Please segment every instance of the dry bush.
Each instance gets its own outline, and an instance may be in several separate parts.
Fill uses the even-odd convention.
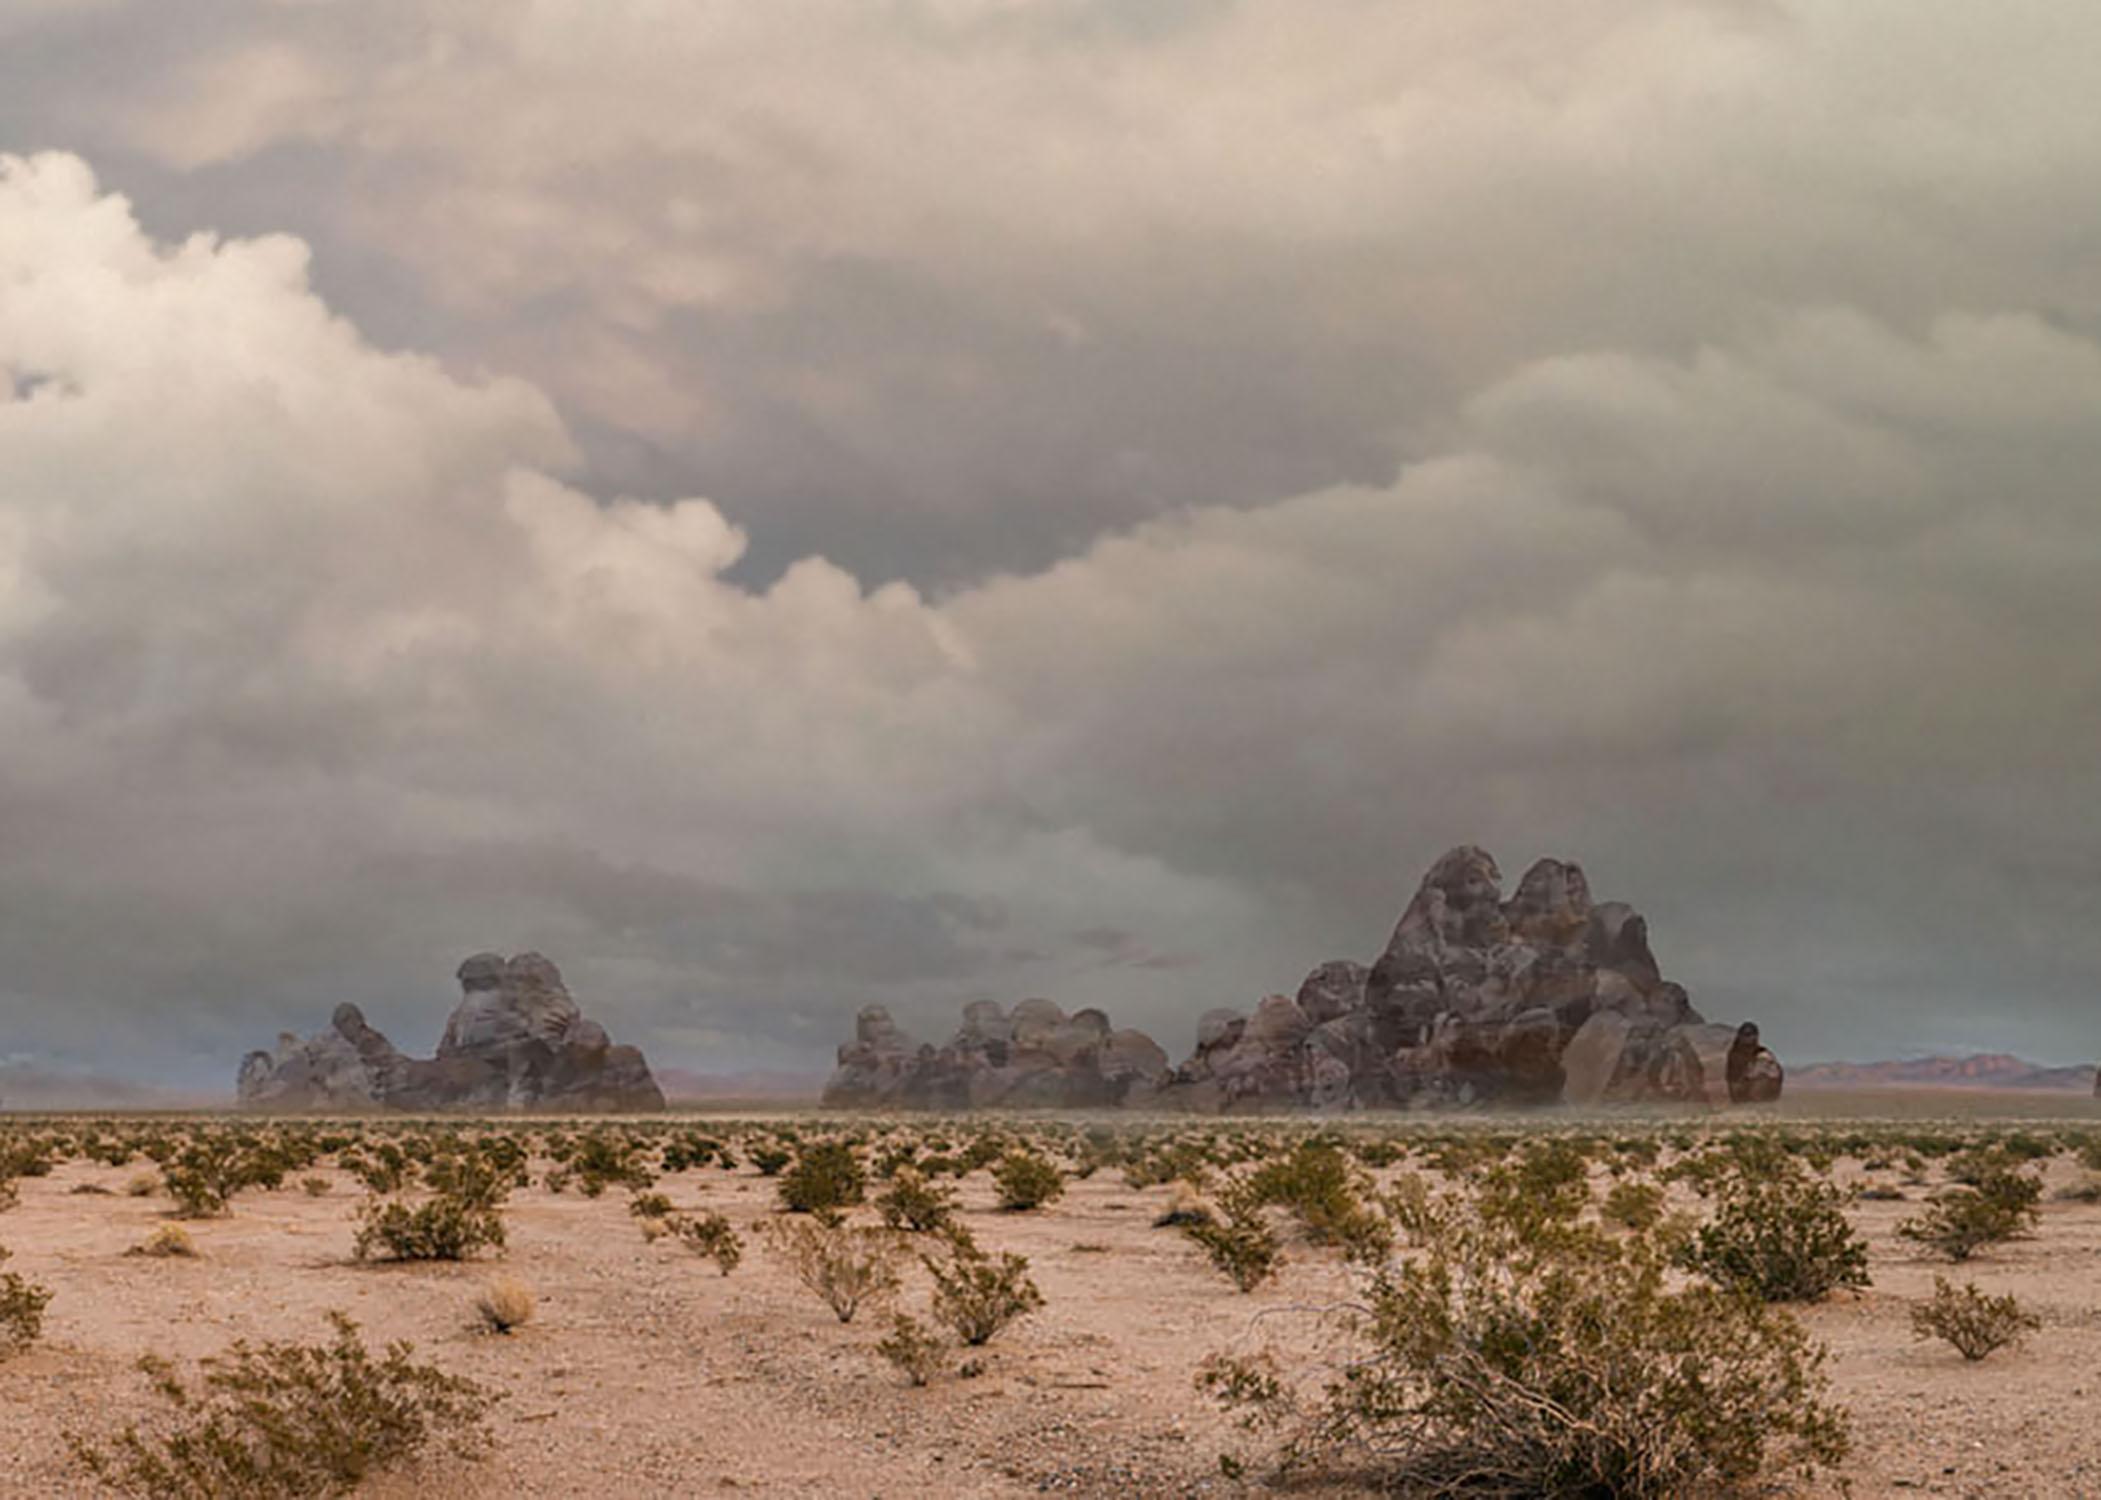
[[[934,1281],[933,1315],[967,1346],[982,1346],[1011,1323],[1044,1306],[1042,1295],[1027,1273],[1029,1262],[1025,1256],[1009,1252],[993,1256],[979,1249],[971,1238],[959,1229],[948,1235],[948,1259],[920,1258]]]
[[[483,1327],[494,1334],[509,1334],[532,1320],[536,1310],[536,1298],[530,1287],[516,1277],[499,1277],[489,1283],[478,1293],[474,1303],[474,1309]]]
[[[786,1260],[797,1279],[826,1302],[841,1323],[850,1322],[862,1305],[883,1303],[899,1289],[902,1255],[893,1232],[806,1220],[777,1220],[768,1226],[770,1246]]]
[[[695,1215],[674,1215],[664,1222],[695,1253],[712,1259],[725,1277],[735,1270],[742,1258],[743,1242],[726,1216],[713,1212],[702,1212]]]
[[[1911,1317],[1915,1338],[1941,1338],[1951,1345],[1968,1361],[1979,1361],[1998,1349],[2017,1343],[2026,1332],[2040,1327],[2040,1320],[2027,1312],[2013,1295],[1991,1296],[1983,1293],[1972,1283],[1957,1289],[1942,1277],[1936,1275],[1934,1297],[1912,1309]]]
[[[150,1197],[159,1190],[160,1180],[151,1173],[139,1173],[131,1177],[126,1183],[125,1192],[127,1196],[135,1198]]]
[[[1173,1227],[1186,1228],[1192,1225],[1210,1223],[1216,1219],[1216,1212],[1195,1188],[1185,1182],[1177,1182],[1168,1206],[1152,1221],[1155,1228]]]
[[[190,1233],[179,1224],[163,1224],[144,1241],[125,1253],[129,1255],[160,1258],[197,1258],[199,1252]]]
[[[41,1335],[44,1312],[51,1299],[50,1291],[14,1272],[0,1273],[0,1359],[19,1352],[30,1346]],[[9,1251],[0,1246],[0,1264],[9,1259]]]
[[[301,1179],[301,1188],[307,1197],[326,1197],[331,1191],[332,1185],[329,1179],[316,1175],[310,1175]]]
[[[442,1435],[452,1452],[473,1451],[485,1436],[483,1421],[493,1396],[474,1383],[412,1360],[412,1346],[395,1343],[375,1358],[348,1317],[330,1314],[335,1337],[324,1345],[235,1342],[224,1355],[204,1361],[200,1380],[186,1385],[166,1361],[148,1358],[140,1364],[170,1408],[162,1420],[144,1428],[132,1423],[104,1443],[74,1435],[69,1439],[77,1461],[103,1486],[118,1493],[157,1500],[250,1497],[254,1500],[347,1493],[372,1475],[412,1457]]]
[[[950,1350],[949,1342],[908,1314],[893,1314],[891,1332],[876,1344],[877,1351],[905,1375],[913,1387],[924,1386],[939,1369]]]
[[[1443,1213],[1444,1232],[1422,1254],[1376,1271],[1341,1349],[1318,1347],[1284,1365],[1240,1358],[1207,1361],[1198,1383],[1223,1402],[1280,1430],[1285,1465],[1359,1471],[1373,1486],[1423,1496],[1621,1497],[1642,1500],[1722,1492],[1837,1463],[1847,1449],[1843,1412],[1825,1402],[1824,1356],[1790,1315],[1738,1290],[1671,1276],[1675,1237],[1637,1229],[1615,1234],[1567,1222],[1481,1213]]]

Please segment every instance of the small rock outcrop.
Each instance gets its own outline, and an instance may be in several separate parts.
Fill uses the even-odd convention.
[[[628,1112],[662,1110],[665,1099],[639,1050],[613,1044],[602,1027],[583,1016],[551,960],[528,952],[509,959],[495,954],[479,954],[463,962],[457,974],[463,991],[433,1059],[417,1059],[401,1053],[350,1004],[337,1007],[328,1030],[306,1039],[283,1033],[274,1052],[250,1052],[241,1065],[236,1086],[240,1105],[253,1109],[430,1111],[528,1109]]]
[[[1137,1102],[1151,1095],[1170,1074],[1166,1053],[1141,1031],[1114,1028],[1105,1012],[1088,1007],[1068,1016],[1050,1000],[1029,998],[1008,1012],[993,1001],[977,1001],[965,1007],[959,1030],[941,1047],[915,1041],[898,1027],[883,1006],[871,1005],[858,1012],[854,1041],[839,1048],[837,1069],[824,1090],[823,1103],[835,1107],[962,1110],[976,1108],[1096,1108]]]
[[[1784,1072],[1751,1023],[1733,1027],[1706,1024],[1681,987],[1662,978],[1642,916],[1622,902],[1594,902],[1581,866],[1555,858],[1536,861],[1506,901],[1497,864],[1484,850],[1462,845],[1437,860],[1403,913],[1384,951],[1369,969],[1345,960],[1320,965],[1294,997],[1270,996],[1249,1017],[1219,1009],[1201,1018],[1195,1052],[1177,1071],[1159,1102],[1189,1109],[1315,1109],[1676,1100],[1714,1105],[1767,1102],[1780,1094]]]

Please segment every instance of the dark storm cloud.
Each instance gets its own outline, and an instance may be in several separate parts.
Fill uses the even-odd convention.
[[[1198,1009],[1289,987],[1318,958],[1374,955],[1424,866],[1452,842],[1583,859],[1598,890],[1647,909],[1665,965],[1717,1016],[1754,1015],[1786,1056],[1976,1046],[2085,1057],[2101,969],[2091,851],[2101,842],[2101,514],[2101,139],[2090,128],[2091,6],[1929,13],[1894,0],[1453,6],[972,0],[673,8],[625,0],[13,4],[0,2],[0,149],[55,152],[0,173],[0,1049],[88,1063],[155,1055],[208,1078],[237,1050],[356,998],[408,1045],[428,1039],[468,949],[543,947],[620,1031],[690,1066],[816,1062],[870,999],[935,1035],[964,999],[1046,993],[1150,1027],[1177,1052]]]

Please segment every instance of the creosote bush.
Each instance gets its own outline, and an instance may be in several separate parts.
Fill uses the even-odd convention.
[[[1682,1253],[1682,1263],[1723,1284],[1740,1288],[1767,1302],[1817,1302],[1838,1287],[1865,1287],[1869,1282],[1866,1246],[1845,1215],[1846,1194],[1783,1153],[1739,1159],[1710,1187],[1717,1203],[1714,1218],[1699,1227]]]
[[[1053,1163],[1031,1152],[1011,1151],[1002,1157],[993,1174],[1002,1211],[1016,1212],[1033,1210],[1062,1196],[1065,1189],[1064,1176]]]
[[[120,1494],[166,1500],[176,1497],[291,1497],[343,1494],[443,1437],[452,1451],[472,1451],[480,1445],[492,1395],[470,1381],[413,1361],[411,1345],[393,1344],[376,1357],[359,1338],[356,1324],[341,1313],[333,1313],[334,1339],[323,1345],[236,1342],[225,1354],[204,1362],[201,1378],[187,1385],[167,1362],[149,1357],[140,1364],[170,1408],[162,1420],[144,1427],[133,1424],[102,1443],[76,1435],[70,1440],[76,1459],[100,1485]]]
[[[920,1257],[934,1284],[933,1313],[965,1346],[982,1346],[1016,1320],[1044,1306],[1042,1294],[1028,1274],[1028,1258],[1008,1251],[995,1256],[981,1250],[960,1226],[949,1233],[946,1260],[930,1256]]]
[[[908,1314],[893,1314],[890,1333],[876,1343],[877,1351],[906,1377],[911,1385],[917,1387],[926,1385],[947,1357],[951,1346],[939,1334]]]
[[[2027,1312],[2013,1295],[1989,1296],[1970,1283],[1958,1289],[1942,1277],[1936,1275],[1934,1297],[1912,1309],[1911,1318],[1916,1339],[1941,1338],[1955,1348],[1966,1361],[1979,1361],[2000,1348],[2017,1343],[2026,1332],[2040,1327],[2040,1320]]]
[[[893,1232],[812,1220],[775,1220],[767,1227],[771,1248],[785,1259],[796,1278],[823,1300],[842,1324],[851,1321],[861,1307],[887,1301],[899,1288],[902,1255]]]
[[[809,1213],[825,1219],[837,1219],[844,1209],[863,1202],[867,1177],[857,1152],[846,1142],[828,1141],[807,1146],[776,1181],[781,1204],[790,1213]]]
[[[483,1250],[503,1248],[506,1238],[502,1216],[494,1207],[479,1207],[455,1197],[440,1194],[414,1206],[397,1200],[372,1200],[361,1206],[354,1250],[358,1260],[380,1258],[401,1261],[456,1261],[468,1259]]]
[[[1213,1265],[1227,1276],[1241,1293],[1247,1293],[1274,1275],[1284,1258],[1276,1235],[1264,1217],[1259,1196],[1251,1190],[1249,1180],[1242,1178],[1229,1185],[1219,1196],[1220,1213],[1188,1217],[1180,1223],[1183,1233],[1205,1250]]]
[[[922,1233],[938,1231],[951,1222],[958,1200],[954,1189],[930,1180],[919,1170],[910,1166],[898,1166],[887,1189],[875,1197],[874,1204],[886,1225],[893,1229]]]
[[[0,1359],[27,1349],[41,1335],[44,1313],[51,1299],[51,1292],[13,1272],[0,1273]],[[9,1260],[9,1251],[0,1246],[0,1265]]]
[[[2039,1218],[2040,1182],[2024,1173],[2004,1168],[1981,1174],[1973,1186],[1948,1188],[1937,1194],[1920,1215],[1898,1224],[1896,1233],[1932,1248],[1954,1262],[1964,1262],[1984,1247],[2021,1237],[2032,1231]]]
[[[1843,1413],[1824,1399],[1823,1357],[1791,1316],[1738,1289],[1672,1276],[1674,1237],[1637,1229],[1616,1233],[1556,1219],[1450,1211],[1442,1234],[1419,1255],[1380,1267],[1372,1277],[1344,1349],[1311,1349],[1302,1368],[1240,1357],[1207,1362],[1198,1382],[1215,1397],[1279,1432],[1286,1467],[1372,1467],[1371,1484],[1415,1495],[1606,1497],[1643,1500],[1727,1491],[1836,1464],[1847,1448]]]
[[[718,1212],[704,1211],[693,1215],[673,1214],[664,1221],[683,1243],[696,1253],[714,1261],[723,1276],[729,1275],[742,1262],[743,1242],[728,1218]]]

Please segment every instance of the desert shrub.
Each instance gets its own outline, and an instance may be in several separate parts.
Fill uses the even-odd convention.
[[[456,1261],[468,1259],[484,1249],[502,1249],[507,1239],[500,1211],[448,1195],[437,1195],[413,1206],[399,1200],[370,1200],[360,1208],[354,1251],[359,1261],[379,1257],[401,1261]]]
[[[338,1166],[357,1177],[369,1191],[382,1194],[399,1192],[413,1181],[416,1174],[415,1164],[397,1144],[391,1141],[381,1141],[372,1146],[370,1157],[360,1153],[347,1153],[338,1156]]]
[[[993,1256],[981,1250],[965,1234],[951,1235],[946,1262],[931,1256],[921,1258],[934,1283],[933,1314],[966,1346],[982,1346],[1006,1326],[1044,1305],[1041,1293],[1027,1273],[1029,1263],[1025,1256],[1009,1252]]]
[[[775,1177],[794,1160],[794,1153],[777,1145],[768,1144],[753,1148],[748,1154],[749,1160],[762,1176]]]
[[[31,1345],[41,1335],[44,1312],[51,1299],[51,1292],[13,1272],[0,1273],[0,1359],[19,1352]],[[0,1265],[9,1259],[9,1251],[0,1246]]]
[[[641,1151],[636,1142],[620,1132],[590,1131],[578,1139],[566,1164],[573,1179],[584,1196],[596,1199],[611,1186],[622,1186],[638,1192],[652,1187],[655,1178],[643,1161]]]
[[[137,1198],[151,1197],[160,1188],[160,1179],[152,1174],[139,1173],[132,1176],[127,1182],[125,1188],[126,1196]]]
[[[1734,1288],[1672,1279],[1670,1237],[1637,1230],[1613,1236],[1580,1226],[1536,1225],[1454,1213],[1424,1254],[1380,1268],[1370,1282],[1345,1358],[1323,1348],[1298,1373],[1244,1358],[1211,1360],[1199,1380],[1214,1397],[1280,1427],[1286,1464],[1370,1463],[1376,1486],[1421,1495],[1590,1496],[1648,1500],[1724,1491],[1838,1462],[1847,1447],[1843,1413],[1824,1401],[1823,1356],[1790,1315]]]
[[[1957,1263],[1967,1260],[1982,1248],[2026,1235],[2039,1220],[2040,1182],[2019,1171],[2001,1170],[1984,1175],[1974,1187],[1952,1188],[1938,1194],[1920,1215],[1897,1225],[1898,1235],[1922,1243]]]
[[[160,1258],[196,1258],[199,1253],[190,1234],[178,1224],[163,1224],[144,1241],[125,1253],[129,1255]]]
[[[2075,1202],[2088,1204],[2101,1202],[2101,1176],[2090,1174],[2061,1188],[2052,1196],[2059,1201]]]
[[[234,1194],[250,1186],[276,1186],[282,1182],[282,1167],[261,1153],[231,1138],[213,1136],[192,1142],[162,1166],[162,1182],[181,1216],[191,1218],[215,1217],[229,1212]]]
[[[316,1175],[301,1178],[301,1189],[308,1197],[320,1197],[329,1195],[332,1185],[327,1178]]]
[[[925,1386],[938,1369],[950,1350],[947,1341],[936,1332],[909,1315],[898,1313],[892,1317],[891,1332],[877,1343],[876,1350],[903,1374],[914,1387]]]
[[[1845,1214],[1846,1193],[1783,1158],[1733,1170],[1713,1185],[1717,1212],[1699,1228],[1681,1254],[1682,1263],[1723,1284],[1742,1289],[1767,1302],[1815,1302],[1836,1288],[1868,1285],[1867,1248]]]
[[[205,1361],[200,1380],[186,1385],[167,1362],[149,1358],[140,1364],[170,1408],[164,1419],[145,1428],[129,1424],[105,1445],[74,1436],[74,1456],[101,1485],[120,1494],[144,1497],[297,1497],[348,1493],[370,1476],[410,1458],[442,1435],[456,1452],[476,1448],[492,1396],[474,1383],[413,1360],[411,1345],[393,1344],[377,1357],[364,1345],[352,1320],[336,1312],[333,1341],[319,1345],[236,1342],[224,1355]]]
[[[1391,1226],[1367,1207],[1360,1193],[1367,1184],[1361,1172],[1339,1147],[1326,1141],[1306,1141],[1287,1156],[1271,1161],[1240,1181],[1253,1204],[1283,1206],[1297,1218],[1315,1244],[1340,1244],[1355,1257],[1374,1258],[1391,1246]]]
[[[629,1201],[628,1210],[632,1217],[647,1220],[664,1220],[670,1218],[674,1211],[674,1205],[667,1195],[652,1192],[635,1194]]]
[[[500,1277],[487,1284],[476,1296],[474,1309],[483,1327],[493,1333],[508,1334],[532,1320],[536,1310],[536,1299],[530,1287],[516,1277]]]
[[[1178,1183],[1168,1205],[1153,1221],[1154,1228],[1185,1228],[1190,1225],[1214,1222],[1217,1216],[1216,1211],[1195,1189],[1185,1183]]]
[[[1053,1163],[1031,1152],[1017,1150],[1007,1153],[1000,1161],[993,1175],[998,1190],[1000,1207],[1007,1211],[1027,1211],[1035,1209],[1062,1196],[1064,1189],[1064,1176]]]
[[[1911,1317],[1915,1338],[1941,1338],[1950,1344],[1968,1361],[1979,1361],[1998,1349],[2016,1343],[2027,1332],[2040,1326],[2040,1321],[2023,1309],[2013,1295],[1989,1296],[1970,1283],[1958,1289],[1936,1275],[1934,1297],[1912,1309]]]
[[[743,1242],[726,1216],[713,1212],[703,1212],[695,1215],[673,1215],[665,1221],[684,1243],[696,1253],[712,1259],[725,1277],[742,1261]]]
[[[844,1208],[863,1202],[866,1180],[864,1168],[856,1151],[844,1141],[825,1141],[806,1147],[776,1182],[781,1205],[790,1213],[809,1213],[824,1218],[836,1218]]]
[[[1654,1227],[1662,1217],[1664,1192],[1661,1186],[1652,1182],[1633,1180],[1625,1180],[1614,1184],[1608,1191],[1600,1207],[1601,1216],[1608,1222],[1628,1229],[1645,1230]]]
[[[841,1323],[850,1322],[862,1305],[878,1304],[895,1294],[900,1284],[899,1267],[902,1256],[894,1236],[890,1231],[798,1220],[777,1220],[768,1226],[771,1247],[786,1260],[796,1278],[825,1301]]]
[[[1283,1258],[1276,1235],[1262,1215],[1261,1208],[1248,1193],[1229,1191],[1221,1197],[1222,1216],[1193,1219],[1182,1224],[1183,1232],[1206,1252],[1214,1266],[1227,1276],[1239,1291],[1246,1294],[1275,1274]]]
[[[951,1221],[957,1202],[955,1190],[929,1180],[918,1168],[902,1165],[897,1167],[887,1189],[875,1197],[874,1204],[889,1228],[916,1232],[937,1232]]]
[[[1529,1143],[1513,1158],[1488,1169],[1482,1176],[1477,1202],[1481,1211],[1506,1220],[1574,1221],[1590,1203],[1586,1153],[1572,1141],[1547,1139]]]

